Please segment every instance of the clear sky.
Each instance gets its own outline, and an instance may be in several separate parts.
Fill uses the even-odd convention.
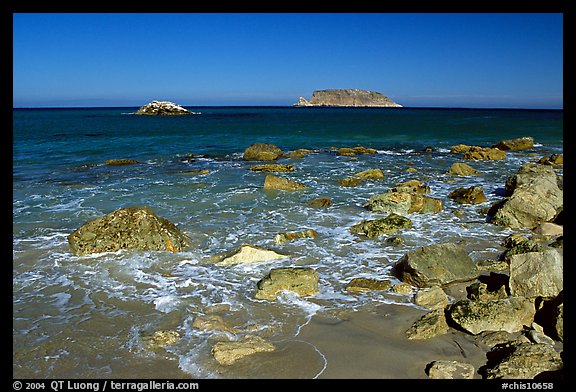
[[[406,107],[490,107],[563,108],[563,13],[202,13],[173,14],[169,13],[14,13],[13,18],[13,107],[92,106],[141,106],[155,99],[172,101],[185,106],[206,105],[292,105],[301,96],[309,98],[315,89],[354,88],[378,91]]]

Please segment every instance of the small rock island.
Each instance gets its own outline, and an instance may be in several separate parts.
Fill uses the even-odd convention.
[[[139,115],[150,115],[154,116],[159,115],[163,116],[168,115],[180,115],[201,114],[199,113],[193,112],[186,109],[181,106],[169,101],[159,101],[155,100],[139,108],[139,110],[134,114]]]
[[[333,106],[356,107],[403,107],[386,96],[380,93],[367,90],[353,89],[330,89],[328,90],[315,90],[310,100],[300,97],[297,103],[293,105],[297,107],[320,106]]]

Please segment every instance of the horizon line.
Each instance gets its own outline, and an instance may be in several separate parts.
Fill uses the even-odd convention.
[[[181,105],[179,106],[192,108],[205,107],[221,108],[224,107],[237,107],[254,108],[258,107],[263,108],[285,108],[306,109],[329,108],[333,108],[383,109],[460,109],[483,110],[555,110],[562,111],[563,107],[558,108],[550,107],[513,107],[503,106],[485,107],[463,106],[401,106],[399,107],[371,106],[307,106],[307,107],[291,105]],[[81,109],[126,108],[139,108],[143,105],[100,105],[98,106],[13,106],[12,109]]]

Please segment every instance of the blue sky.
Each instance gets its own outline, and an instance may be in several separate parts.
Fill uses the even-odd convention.
[[[563,15],[559,13],[264,13],[195,13],[181,14],[159,13],[39,13],[15,13],[13,17],[13,107],[94,106],[140,106],[154,99],[172,101],[182,105],[291,105],[301,96],[309,99],[314,89],[355,88],[381,92],[406,107],[492,107],[563,108]]]

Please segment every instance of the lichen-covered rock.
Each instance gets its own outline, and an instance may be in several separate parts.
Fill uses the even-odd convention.
[[[271,343],[258,336],[248,335],[241,341],[235,341],[217,342],[213,347],[211,351],[216,361],[221,365],[227,366],[232,365],[241,359],[247,356],[262,352],[270,352],[275,350],[275,346]]]
[[[478,272],[473,261],[463,246],[455,243],[442,243],[421,247],[412,251],[408,252],[397,261],[393,268],[395,276],[403,281],[418,287],[431,287],[437,285],[443,286],[449,283],[472,280],[478,276]]]
[[[87,222],[67,237],[72,254],[78,256],[95,253],[112,252],[124,249],[149,250],[164,250],[174,252],[182,251],[189,243],[188,239],[174,224],[163,218],[156,216],[149,207],[127,207],[115,211],[97,219]]]
[[[249,161],[273,161],[278,159],[283,155],[283,151],[277,146],[273,144],[255,143],[244,150],[243,159]]]
[[[554,348],[547,344],[520,343],[507,345],[508,344],[498,345],[489,352],[490,357],[498,358],[498,360],[492,361],[488,365],[484,371],[486,379],[533,379],[541,373],[546,372],[559,371],[563,369],[563,362],[559,353],[554,350]]]
[[[370,238],[375,238],[382,235],[388,234],[392,234],[402,229],[408,228],[412,227],[412,222],[410,219],[394,213],[392,213],[385,218],[373,220],[363,220],[350,227],[350,231],[354,234],[364,235]]]
[[[157,101],[155,100],[139,108],[139,110],[134,114],[139,115],[155,115],[153,116],[161,115],[159,116],[168,115],[182,115],[199,114],[190,111],[172,102],[168,101]]]
[[[293,292],[300,296],[307,296],[316,294],[318,291],[318,273],[312,268],[293,267],[274,268],[268,274],[257,283],[257,290],[255,295],[256,299],[275,300],[278,293],[284,290]]]
[[[533,301],[524,298],[514,297],[482,301],[465,300],[461,300],[449,306],[448,312],[451,320],[469,333],[476,335],[484,331],[506,331],[511,333],[515,332],[522,331],[525,326],[531,325],[534,319],[535,310]]]

